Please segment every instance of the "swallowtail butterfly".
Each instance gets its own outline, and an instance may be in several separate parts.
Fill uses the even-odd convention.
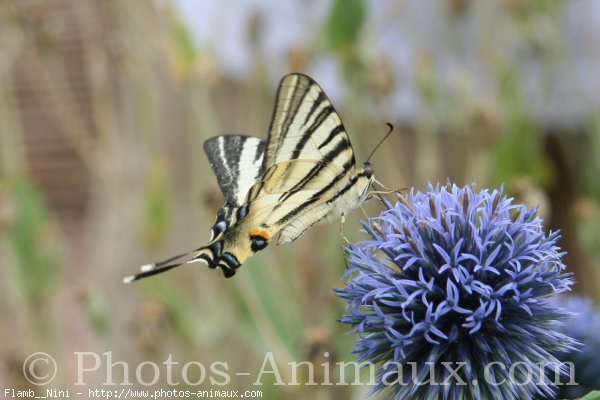
[[[141,273],[123,278],[127,283],[163,272],[184,264],[203,261],[211,268],[220,267],[226,277],[232,277],[245,260],[271,243],[278,233],[277,244],[289,243],[300,237],[311,226],[338,218],[347,212],[360,206],[365,199],[374,180],[373,171],[368,160],[360,170],[356,166],[352,146],[339,116],[323,91],[313,79],[303,74],[293,73],[283,77],[278,88],[275,107],[266,141],[255,137],[232,135],[214,137],[205,141],[204,148],[219,185],[227,200],[221,208],[211,229],[211,239],[207,245],[191,252],[179,255],[157,263],[141,266]]]

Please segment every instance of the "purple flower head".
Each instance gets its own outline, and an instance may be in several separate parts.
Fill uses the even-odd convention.
[[[574,315],[561,329],[563,333],[579,341],[582,345],[578,350],[561,353],[557,357],[563,362],[567,363],[569,371],[567,377],[562,377],[556,399],[573,399],[582,397],[592,390],[600,390],[600,364],[598,360],[600,353],[600,311],[591,299],[580,296],[557,296],[554,303],[564,307]]]
[[[375,391],[389,388],[389,394],[399,399],[518,399],[552,396],[554,376],[547,376],[546,366],[564,369],[554,354],[575,347],[575,341],[558,330],[565,312],[547,301],[551,296],[569,289],[572,281],[561,260],[564,255],[557,246],[558,232],[546,234],[534,210],[515,204],[499,190],[474,192],[473,187],[451,185],[430,187],[426,192],[412,192],[393,205],[384,200],[387,210],[362,225],[372,239],[352,244],[347,249],[349,279],[345,287],[337,290],[339,296],[347,301],[347,313],[341,321],[352,325],[355,333],[359,334],[354,350],[360,361],[378,364]]]

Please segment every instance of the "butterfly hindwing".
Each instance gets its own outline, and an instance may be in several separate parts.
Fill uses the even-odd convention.
[[[264,140],[254,137],[238,135],[225,135],[207,139],[204,143],[204,149],[212,169],[217,178],[217,182],[226,198],[226,203],[218,210],[215,222],[211,228],[211,242],[217,239],[227,231],[236,221],[239,209],[245,202],[248,191],[262,175],[262,161],[266,144]]]
[[[204,149],[211,167],[217,178],[218,183],[229,204],[236,207],[244,204],[248,191],[262,175],[262,164],[263,156],[266,145],[264,140],[254,137],[238,135],[225,135],[207,139],[204,143]]]
[[[334,211],[326,204],[321,204],[321,205],[313,209],[299,217],[294,219],[291,223],[287,225],[281,231],[277,243],[278,245],[290,243],[300,237],[306,230],[315,225],[328,221],[334,215]]]

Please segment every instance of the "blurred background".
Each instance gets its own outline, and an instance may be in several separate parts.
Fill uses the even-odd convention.
[[[263,377],[264,386],[252,386],[267,352],[272,352],[284,380],[290,381],[288,362],[305,360],[319,363],[354,360],[348,327],[337,322],[345,308],[331,289],[339,286],[345,268],[337,224],[316,227],[291,246],[271,247],[250,259],[232,280],[199,264],[125,287],[120,279],[138,270],[137,266],[199,247],[207,241],[214,216],[223,199],[201,147],[206,137],[234,133],[266,137],[278,81],[289,71],[309,73],[324,88],[343,119],[359,162],[364,161],[391,122],[396,130],[372,158],[377,178],[388,187],[425,189],[427,182],[477,183],[478,188],[497,188],[504,183],[507,193],[530,206],[538,206],[549,230],[561,229],[565,261],[578,280],[574,290],[600,301],[600,119],[600,3],[592,0],[401,1],[331,0],[196,1],[192,0],[6,1],[0,1],[0,315],[0,386],[46,390],[30,385],[20,369],[27,355],[43,350],[55,357],[60,371],[50,387],[68,388],[77,380],[75,351],[112,352],[112,360],[131,363],[130,380],[135,380],[134,367],[144,361],[163,362],[170,353],[182,364],[193,359],[208,367],[214,361],[227,362],[230,372],[247,371],[253,376],[232,378],[227,390],[263,390],[264,399],[364,398],[368,386],[277,386],[271,373]],[[344,232],[351,241],[366,238],[359,228],[360,211],[349,215]],[[90,388],[100,387],[107,377],[104,369],[84,376]],[[364,209],[374,217],[382,206],[373,200]],[[120,382],[123,368],[114,367],[113,379]],[[201,388],[224,389],[209,385],[209,370]],[[152,388],[168,387],[163,378]]]

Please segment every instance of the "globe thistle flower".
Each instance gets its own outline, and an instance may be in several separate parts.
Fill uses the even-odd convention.
[[[374,392],[388,387],[390,395],[398,399],[519,399],[552,396],[554,377],[547,376],[547,370],[564,369],[554,354],[576,347],[576,342],[558,330],[565,312],[547,301],[554,294],[569,290],[572,280],[561,260],[564,255],[558,247],[559,232],[545,234],[535,211],[514,203],[499,190],[474,192],[472,186],[430,186],[425,193],[413,191],[394,205],[384,200],[387,210],[362,225],[372,239],[353,244],[346,248],[349,279],[345,287],[337,290],[339,296],[347,301],[347,314],[340,321],[353,325],[353,332],[360,334],[353,351],[359,355],[359,362],[378,364]]]
[[[569,367],[568,376],[562,378],[555,399],[572,399],[579,398],[593,390],[600,390],[600,364],[598,360],[600,353],[600,312],[591,299],[581,296],[561,296],[556,299],[555,304],[560,304],[575,315],[561,328],[562,332],[578,341],[582,344],[578,351],[565,352],[556,356]]]

